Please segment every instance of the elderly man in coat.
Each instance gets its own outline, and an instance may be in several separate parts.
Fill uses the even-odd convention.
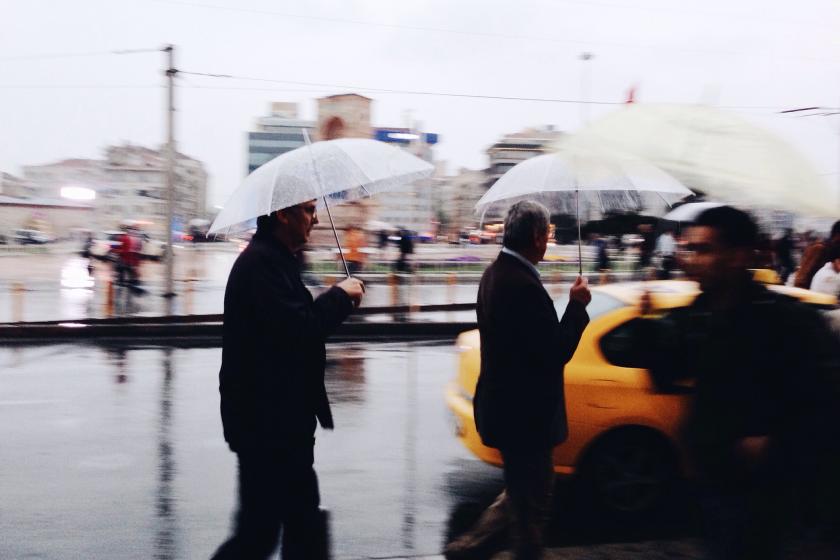
[[[276,548],[282,527],[284,559],[318,559],[327,556],[324,529],[319,509],[319,489],[313,465],[314,434],[317,420],[325,430],[333,428],[333,422],[324,382],[325,339],[360,302],[365,288],[359,280],[349,277],[314,299],[302,282],[296,253],[303,248],[317,219],[315,200],[309,201],[259,218],[257,233],[232,267],[225,293],[222,364],[220,372],[221,412],[225,439],[239,459],[239,506],[234,535],[216,551],[215,559],[267,559]]]
[[[569,303],[560,321],[557,316],[554,303],[542,284],[536,266],[544,258],[549,234],[549,212],[542,204],[523,200],[511,207],[505,220],[504,247],[498,257],[485,271],[479,286],[477,312],[481,343],[481,367],[474,402],[476,426],[484,444],[499,449],[503,458],[506,489],[485,513],[472,530],[447,546],[445,552],[448,558],[472,557],[506,527],[510,528],[515,558],[519,560],[539,558],[542,553],[542,532],[549,515],[554,481],[552,454],[554,447],[566,439],[568,432],[565,407],[563,369],[574,353],[589,318],[585,309],[591,298],[586,280],[579,276],[571,288]]]

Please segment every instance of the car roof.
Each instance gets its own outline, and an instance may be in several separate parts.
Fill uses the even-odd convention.
[[[656,306],[660,308],[668,308],[684,306],[689,304],[700,293],[699,286],[696,282],[685,280],[661,280],[653,281],[623,282],[594,287],[593,290],[611,296],[628,305],[637,305],[643,292],[647,291],[651,293],[656,300]],[[766,284],[765,286],[772,291],[792,297],[806,303],[830,306],[836,305],[838,301],[836,297],[831,295],[788,286]]]

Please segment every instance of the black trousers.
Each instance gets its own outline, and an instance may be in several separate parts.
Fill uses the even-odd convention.
[[[311,445],[289,450],[259,450],[238,452],[239,472],[239,505],[233,536],[220,546],[213,557],[214,560],[236,559],[245,560],[268,558],[276,548],[282,531],[282,559],[287,560],[319,560],[328,558],[328,541],[325,517],[319,509],[320,499],[317,477],[313,467],[313,449]]]
[[[553,466],[553,446],[537,446],[529,447],[513,446],[501,449],[504,463],[504,475],[510,523],[510,532],[512,549],[516,560],[534,560],[542,557],[544,542],[544,529],[550,517],[555,477]]]

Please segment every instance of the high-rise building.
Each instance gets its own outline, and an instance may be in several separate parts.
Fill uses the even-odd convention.
[[[281,102],[272,102],[269,115],[259,117],[256,122],[256,130],[248,132],[248,174],[277,156],[301,146],[305,144],[304,129],[311,137],[315,135],[315,122],[299,119],[297,103]]]

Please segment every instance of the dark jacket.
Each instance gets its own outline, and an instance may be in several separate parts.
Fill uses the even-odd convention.
[[[712,310],[704,293],[688,307],[675,309],[662,318],[641,320],[636,345],[647,357],[642,361],[650,367],[654,382],[660,391],[670,392],[683,379],[695,379],[694,396],[682,432],[694,465],[702,477],[720,484],[741,486],[747,475],[753,480],[755,475],[744,471],[735,452],[736,441],[748,436],[770,436],[775,450],[766,467],[779,475],[804,477],[813,474],[817,457],[827,458],[838,435],[838,368],[840,349],[817,312],[790,298],[770,291],[761,285],[745,279],[740,302],[727,311]]]
[[[503,253],[485,271],[479,286],[477,312],[481,343],[481,369],[474,400],[474,409],[477,428],[485,445],[498,448],[514,445],[555,445],[565,440],[568,434],[564,396],[563,368],[573,355],[589,318],[582,303],[571,301],[559,322],[552,300],[533,271],[513,256]]]
[[[221,412],[225,438],[232,450],[239,452],[246,449],[277,448],[299,445],[311,445],[317,418],[325,428],[332,428],[332,418],[324,383],[325,339],[353,310],[352,300],[343,290],[333,287],[314,300],[301,280],[299,262],[289,251],[270,237],[258,233],[232,266],[225,294],[222,363],[220,375]]]

